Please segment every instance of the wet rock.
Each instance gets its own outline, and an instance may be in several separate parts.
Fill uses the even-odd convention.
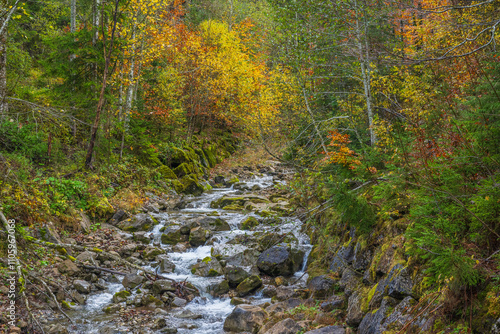
[[[228,231],[232,230],[228,222],[223,219],[219,218],[211,217],[205,217],[203,218],[197,222],[201,227],[205,229],[213,232],[220,231]]]
[[[238,296],[243,297],[262,286],[262,282],[259,276],[255,275],[252,275],[241,282],[236,288],[236,290],[238,294]]]
[[[145,250],[143,251],[142,256],[144,260],[151,261],[157,256],[165,253],[165,250],[164,249],[151,246],[147,246]]]
[[[226,319],[223,327],[225,331],[240,332],[245,332],[256,333],[263,324],[268,315],[266,311],[257,306],[252,305],[248,305],[242,304],[243,305],[238,305]]]
[[[70,291],[70,297],[79,304],[81,305],[85,304],[87,297],[81,294],[75,290],[71,290],[73,291]]]
[[[163,255],[159,255],[156,257],[156,261],[159,262],[159,269],[158,269],[160,273],[172,273],[175,269],[175,265],[171,260],[169,256],[165,254],[161,254]]]
[[[114,226],[115,226],[120,222],[128,218],[126,213],[124,210],[120,209],[118,210],[117,210],[110,220],[109,223],[110,224]]]
[[[191,229],[189,237],[189,242],[191,246],[196,247],[204,245],[207,240],[210,236],[211,235],[210,231],[205,229],[200,226]]]
[[[349,268],[348,268],[343,271],[342,277],[338,283],[338,285],[344,292],[347,298],[348,297],[357,289],[357,288],[361,282],[361,277],[358,277],[358,276],[354,271]]]
[[[149,232],[141,231],[139,232],[135,232],[133,235],[133,240],[140,243],[145,244],[150,244],[151,240],[152,240],[150,236],[151,236],[151,233]]]
[[[135,215],[136,216],[132,217],[124,220],[118,223],[116,226],[124,231],[129,232],[146,231],[150,231],[153,227],[156,222],[149,214],[145,213]]]
[[[182,319],[190,319],[192,320],[201,319],[203,315],[197,314],[189,310],[184,310],[180,313],[175,315],[175,317]]]
[[[348,304],[346,322],[349,326],[353,327],[357,327],[361,322],[363,318],[365,313],[362,310],[362,297],[359,293],[355,292],[350,296],[348,300]]]
[[[161,235],[161,242],[164,244],[169,244],[174,245],[180,242],[185,242],[189,238],[185,235],[181,233],[181,229],[179,228],[168,227],[165,231],[166,232]]]
[[[60,273],[69,275],[70,276],[75,276],[80,273],[80,270],[71,260],[67,259],[58,265],[57,268]]]
[[[295,334],[301,331],[302,327],[295,322],[293,319],[287,318],[277,323],[270,329],[263,334]]]
[[[249,230],[259,225],[259,221],[254,217],[253,216],[249,216],[241,221],[240,224],[242,230]]]
[[[214,297],[219,297],[229,292],[230,290],[230,288],[227,280],[223,280],[222,282],[218,283],[216,283],[208,287],[208,292]]]
[[[126,301],[129,296],[131,296],[131,294],[129,291],[125,290],[118,292],[113,295],[113,303],[121,303]]]
[[[344,270],[348,265],[352,264],[354,257],[354,247],[352,239],[348,244],[341,247],[337,252],[329,268],[331,272],[341,275]]]
[[[259,256],[260,252],[254,249],[246,249],[238,253],[228,257],[223,257],[228,265],[241,266],[239,267],[246,266],[252,266],[256,264]]]
[[[212,277],[219,276],[223,274],[223,269],[218,260],[214,258],[210,257],[207,257],[200,262],[194,265],[191,269],[191,273],[198,276],[207,277]]]
[[[171,306],[176,307],[183,307],[187,304],[187,300],[181,298],[175,297],[171,303]]]
[[[122,285],[126,288],[132,289],[144,282],[145,278],[142,276],[135,274],[129,274],[125,276],[122,281]]]
[[[231,287],[236,287],[244,280],[250,276],[250,275],[247,271],[240,267],[229,265],[225,267],[224,274],[226,279]]]
[[[297,250],[290,250],[289,248],[280,246],[274,246],[263,252],[259,257],[257,263],[258,268],[263,272],[273,277],[280,276],[291,276],[299,269],[303,261],[304,252]]]
[[[328,326],[322,328],[309,331],[308,331],[303,334],[344,334],[347,332],[346,331],[343,327],[339,326]]]
[[[343,295],[334,295],[326,301],[320,304],[321,309],[326,312],[330,312],[335,309],[339,309],[344,307],[346,299],[347,298]]]
[[[314,277],[309,283],[307,287],[312,292],[314,297],[317,298],[325,298],[331,294],[333,290],[335,285],[335,281],[329,277],[325,275],[321,275],[321,276]]]
[[[125,302],[122,302],[118,303],[112,304],[103,308],[102,311],[107,314],[110,314],[118,312],[126,307],[126,303]]]
[[[303,304],[304,302],[303,300],[296,298],[291,298],[285,300],[281,302],[275,303],[266,308],[266,310],[270,315],[274,315],[274,314],[286,312]]]
[[[237,297],[233,297],[231,300],[230,304],[235,306],[243,304],[250,304],[250,301],[246,299]]]
[[[168,291],[175,292],[176,288],[173,286],[172,281],[164,279],[160,279],[160,280],[155,281],[152,286],[152,292],[156,295],[160,295]]]
[[[73,282],[73,286],[79,293],[88,294],[91,292],[91,284],[86,281],[82,280],[76,280]]]
[[[151,294],[144,294],[141,299],[140,304],[140,306],[154,306],[159,307],[163,305],[163,303],[162,301]]]

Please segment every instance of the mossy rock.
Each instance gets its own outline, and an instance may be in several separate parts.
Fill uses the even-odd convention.
[[[212,208],[223,208],[232,205],[237,205],[241,207],[243,207],[244,203],[246,202],[246,198],[240,197],[228,197],[224,196],[217,200],[212,202],[211,205]]]
[[[180,242],[188,241],[187,240],[187,236],[186,236],[181,233],[181,229],[177,229],[172,229],[167,232],[162,234],[161,237],[161,241],[163,244],[167,244],[174,245]]]
[[[226,181],[226,184],[231,185],[235,184],[240,182],[241,181],[237,178],[239,177],[233,177],[228,181]]]
[[[206,257],[206,258],[194,265],[191,270],[191,273],[198,276],[206,277],[210,277],[221,276],[223,273],[223,269],[218,260],[214,258],[208,257]]]
[[[98,217],[108,219],[112,217],[114,215],[115,211],[111,204],[109,202],[107,198],[103,196],[98,198],[96,202],[92,201],[89,211],[90,215],[95,218],[96,217]]]
[[[118,292],[113,295],[113,303],[118,303],[126,301],[129,296],[131,296],[131,294],[129,291],[125,290]]]
[[[164,165],[163,165],[159,167],[158,166],[157,171],[163,178],[171,180],[175,179],[175,180],[177,179],[177,175],[168,167]]]
[[[194,167],[192,164],[188,163],[182,163],[182,164],[175,168],[173,171],[179,178],[181,178],[187,175],[190,175],[194,173]]]
[[[252,275],[244,280],[237,286],[236,290],[238,294],[239,297],[243,297],[254,291],[260,287],[262,286],[262,281],[258,275]]]
[[[203,150],[199,148],[195,148],[195,151],[198,156],[199,156],[201,164],[206,168],[210,168],[210,165],[206,156]]]
[[[209,167],[214,168],[217,163],[216,155],[215,150],[212,145],[208,148],[203,150],[204,153],[206,158],[209,165]]]
[[[223,207],[223,210],[236,211],[242,211],[246,209],[243,206],[235,204],[231,204],[233,205],[230,205]]]
[[[204,189],[202,185],[201,185],[196,177],[197,176],[189,175],[191,176],[186,176],[181,179],[180,182],[182,183],[184,190],[183,188],[183,193],[190,194],[197,196],[201,195],[203,193]]]
[[[241,224],[241,229],[244,230],[249,230],[259,225],[259,222],[255,217],[251,216],[242,221]]]

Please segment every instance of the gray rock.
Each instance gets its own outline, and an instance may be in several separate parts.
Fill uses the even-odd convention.
[[[388,300],[384,299],[380,307],[376,312],[372,313],[373,312],[368,312],[364,317],[358,328],[358,334],[375,334],[382,333],[383,328],[382,323],[385,319],[385,314],[388,308],[387,301]]]
[[[342,277],[338,283],[338,285],[344,292],[347,298],[348,297],[357,289],[357,288],[361,283],[361,277],[358,277],[358,276],[354,271],[349,268],[346,268],[343,272]]]
[[[337,252],[329,268],[331,272],[336,273],[340,275],[348,265],[352,264],[354,257],[354,247],[352,239],[348,245],[342,246]]]
[[[413,287],[413,282],[408,272],[408,268],[404,267],[400,264],[396,264],[391,270],[388,276],[387,293],[388,296],[398,299],[402,299],[406,297],[411,295]]]
[[[196,247],[204,245],[207,240],[211,235],[210,231],[203,228],[203,227],[199,226],[198,227],[192,228],[190,232],[189,238],[189,242],[191,246]]]
[[[275,303],[267,307],[266,310],[270,315],[274,314],[288,311],[298,306],[303,304],[304,300],[296,298],[291,298],[285,300],[281,302]]]
[[[345,334],[346,332],[344,328],[339,326],[329,326],[309,331],[308,331],[303,334]]]
[[[169,256],[165,254],[163,254],[157,256],[155,260],[159,262],[159,272],[162,273],[172,273],[175,269],[175,265],[171,260]]]
[[[489,333],[494,334],[500,334],[500,318],[498,318],[496,322],[492,325],[491,332]]]
[[[161,242],[164,244],[169,244],[174,245],[180,242],[184,242],[188,240],[188,236],[181,233],[181,228],[177,227],[167,227],[164,232],[161,236]]]
[[[68,331],[66,327],[61,324],[54,324],[50,326],[47,332],[47,334],[68,334]]]
[[[286,247],[278,246],[274,246],[263,252],[258,258],[257,263],[258,268],[263,272],[273,277],[280,276],[291,276],[299,269],[303,259],[303,252],[291,250]]]
[[[80,271],[80,270],[71,260],[67,259],[58,265],[57,268],[60,273],[69,275],[70,276],[76,276]]]
[[[140,243],[145,244],[150,244],[150,243],[152,239],[150,236],[151,234],[150,232],[140,231],[139,232],[135,232],[133,235],[133,240]]]
[[[97,254],[93,252],[87,251],[85,251],[81,253],[75,258],[79,261],[83,263],[87,262],[88,263],[92,265],[93,265],[97,258]]]
[[[190,319],[192,320],[201,319],[203,315],[197,314],[189,310],[184,310],[180,313],[175,315],[175,317],[182,319]]]
[[[344,307],[346,299],[345,295],[335,295],[331,297],[326,301],[320,304],[321,309],[326,312],[329,312],[335,309],[339,309]]]
[[[116,226],[121,229],[127,232],[149,231],[154,227],[155,222],[149,214],[145,213],[134,215],[136,216],[132,217],[124,220],[118,223]]]
[[[160,295],[168,291],[175,292],[176,288],[173,286],[172,281],[164,279],[160,279],[160,280],[155,281],[152,286],[152,292],[156,295]]]
[[[121,290],[123,291],[116,292],[113,296],[113,303],[117,304],[122,303],[127,301],[127,298],[131,296],[131,294],[130,292],[126,290]]]
[[[406,323],[412,320],[413,316],[409,312],[412,308],[416,301],[411,297],[406,297],[401,301],[387,317],[383,323],[381,329],[385,330],[391,325],[397,323],[397,324]]]
[[[161,248],[151,246],[147,246],[144,250],[142,254],[143,259],[150,261],[151,261],[157,256],[165,253],[165,250]]]
[[[223,219],[214,217],[205,217],[198,221],[198,224],[203,228],[207,230],[209,230],[213,232],[220,231],[230,231],[231,229],[230,224],[229,226],[228,222]]]
[[[252,275],[244,280],[236,287],[236,291],[237,291],[239,297],[243,297],[247,295],[262,286],[262,282],[259,276],[255,275]]]
[[[358,241],[355,247],[354,253],[353,268],[354,270],[358,271],[362,271],[366,270],[369,266],[371,261],[372,256],[372,252],[368,249],[362,250],[361,243]]]
[[[382,254],[379,261],[378,262],[376,268],[376,274],[380,276],[385,275],[387,275],[391,267],[392,262],[395,251],[393,247],[387,247],[387,248]]]
[[[206,277],[212,277],[219,276],[223,274],[223,269],[218,260],[214,258],[210,257],[207,257],[193,266],[191,270],[192,274],[199,276]]]
[[[85,232],[83,233],[90,233],[91,231],[91,222],[89,218],[84,212],[81,211],[79,212],[80,216],[79,224],[80,228]]]
[[[228,282],[230,287],[236,287],[243,281],[251,275],[247,272],[247,271],[240,267],[229,265],[225,267],[224,272],[225,277]]]
[[[91,292],[91,284],[86,281],[82,280],[76,280],[73,282],[73,286],[79,293],[88,294]]]
[[[349,297],[348,302],[347,314],[346,318],[346,322],[349,326],[353,327],[357,327],[361,322],[362,321],[364,316],[364,312],[362,310],[362,297],[359,293],[355,292]]]
[[[118,209],[110,220],[109,223],[110,224],[114,226],[115,226],[120,222],[126,219],[127,219],[127,215],[125,211],[120,209],[119,210]]]
[[[230,290],[230,288],[227,280],[223,280],[222,282],[218,283],[216,283],[208,287],[208,292],[214,297],[219,297],[229,292]]]
[[[266,330],[265,334],[295,334],[301,331],[302,327],[295,322],[293,319],[287,318],[277,323],[271,328],[267,331]]]
[[[235,307],[231,314],[227,317],[224,323],[224,330],[232,332],[249,332],[253,333],[257,331],[263,324],[268,315],[266,311],[257,306],[251,305],[242,304]]]
[[[71,290],[70,293],[70,297],[79,304],[81,305],[85,304],[87,297],[81,294],[75,290]]]
[[[42,227],[37,230],[37,237],[45,241],[57,244],[61,244],[61,240],[53,222],[46,222],[43,227]]]
[[[123,257],[128,257],[132,255],[136,250],[137,248],[137,244],[133,243],[128,243],[120,248],[118,251],[119,255]]]
[[[175,297],[172,302],[171,305],[174,307],[184,307],[187,303],[187,301],[186,300],[181,298]]]
[[[144,282],[145,278],[142,276],[135,274],[129,274],[125,276],[122,281],[122,285],[126,288],[132,289]]]
[[[335,281],[327,276],[326,275],[322,275],[320,276],[314,277],[309,283],[307,287],[312,292],[314,297],[317,298],[324,298],[331,294],[335,285]]]

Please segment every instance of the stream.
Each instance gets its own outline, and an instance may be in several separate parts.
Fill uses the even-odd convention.
[[[170,259],[175,265],[175,270],[169,274],[162,273],[162,275],[177,281],[187,280],[199,289],[201,294],[183,307],[175,308],[162,312],[155,309],[155,317],[163,317],[171,328],[177,329],[177,333],[194,333],[213,334],[224,333],[223,326],[225,318],[231,313],[235,306],[231,305],[231,298],[215,298],[207,291],[211,285],[222,282],[225,276],[209,277],[197,276],[191,273],[191,267],[203,259],[210,256],[212,249],[216,249],[220,252],[228,255],[237,254],[247,247],[237,243],[227,243],[240,235],[249,235],[259,232],[293,233],[298,241],[297,247],[305,252],[302,268],[288,281],[294,283],[298,287],[304,287],[307,277],[304,272],[311,247],[309,239],[305,234],[300,232],[302,223],[294,217],[287,217],[281,218],[279,223],[269,224],[261,224],[251,230],[242,230],[239,223],[250,216],[262,219],[256,212],[245,213],[212,208],[211,203],[224,196],[242,194],[242,190],[237,190],[232,188],[215,188],[197,197],[190,197],[184,209],[151,213],[159,222],[152,231],[152,236],[151,244],[165,249]],[[76,330],[70,330],[70,333],[170,333],[160,329],[145,328],[142,332],[128,328],[127,323],[111,322],[118,314],[106,314],[101,310],[112,303],[113,294],[124,289],[121,282],[117,281],[113,283],[106,282],[107,290],[90,294],[85,304],[76,310],[72,311],[72,315],[77,321]],[[205,245],[188,249],[184,252],[176,252],[172,250],[172,246],[162,244],[160,229],[165,226],[195,218],[202,216],[208,216],[221,218],[229,223],[231,230],[227,231],[214,232]],[[266,189],[282,181],[274,181],[273,176],[265,175],[245,181],[247,187]],[[271,298],[264,298],[261,287],[256,292],[244,298],[256,305],[271,301]],[[144,267],[153,270],[157,269],[155,262],[149,262]],[[260,274],[255,266],[245,268],[248,272]],[[258,190],[243,192],[247,194],[260,194]],[[191,311],[194,315],[186,318],[187,310]],[[138,292],[133,290],[131,298]],[[122,277],[116,276],[121,281]]]

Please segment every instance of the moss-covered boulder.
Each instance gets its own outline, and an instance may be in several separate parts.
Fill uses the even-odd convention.
[[[225,272],[224,274],[226,279],[231,287],[236,287],[247,278],[251,275],[247,272],[247,271],[240,267],[229,265],[225,267]]]
[[[191,246],[196,247],[204,245],[207,240],[211,235],[210,231],[203,228],[203,227],[199,226],[191,229],[189,236],[189,242]]]
[[[151,246],[147,246],[144,250],[142,254],[143,259],[150,261],[152,261],[156,257],[161,254],[165,254],[165,250],[161,248]]]
[[[181,228],[177,227],[168,227],[161,236],[161,241],[163,244],[167,244],[174,245],[180,242],[184,242],[187,241],[188,237],[181,232]]]
[[[224,196],[215,201],[211,202],[211,207],[214,208],[223,208],[227,206],[233,205],[237,205],[242,206],[245,204],[246,200],[244,197]]]
[[[215,232],[218,231],[230,231],[231,229],[230,225],[224,219],[211,217],[204,217],[196,222],[205,229]]]
[[[210,277],[221,276],[223,273],[223,269],[218,260],[214,258],[210,257],[207,257],[200,262],[194,265],[191,270],[192,274],[199,276],[206,277]]]
[[[304,252],[300,250],[281,246],[274,246],[260,254],[257,263],[259,270],[273,277],[282,276],[291,276],[299,269],[303,262],[303,258]]]
[[[218,283],[216,283],[208,287],[208,292],[214,297],[219,297],[229,292],[230,288],[227,280],[223,280],[222,282]]]
[[[259,225],[259,221],[254,217],[252,216],[250,216],[241,221],[240,225],[242,230],[249,230]]]
[[[249,294],[257,289],[262,286],[262,281],[258,275],[252,275],[241,282],[236,288],[237,294],[238,292],[238,296],[243,297]]]
[[[125,290],[118,292],[113,295],[113,303],[116,303],[125,302],[130,295],[131,297],[131,293],[129,291]]]
[[[138,214],[132,217],[118,223],[117,227],[125,231],[129,232],[146,231],[150,231],[157,222],[150,215],[146,213],[141,213],[143,214]]]
[[[165,179],[171,180],[172,179],[177,179],[177,175],[168,167],[164,165],[161,166],[157,168],[157,172]]]
[[[184,176],[180,181],[182,185],[183,190],[181,191],[187,194],[191,194],[197,196],[201,195],[204,191],[204,187],[200,184],[196,176],[194,175],[187,175],[189,176]]]
[[[216,151],[215,147],[214,146],[210,146],[202,151],[204,152],[206,158],[209,165],[209,167],[213,168],[217,164]]]
[[[182,164],[175,168],[173,171],[177,177],[181,178],[187,175],[195,174],[194,173],[194,167],[192,164],[188,163],[182,163]]]

